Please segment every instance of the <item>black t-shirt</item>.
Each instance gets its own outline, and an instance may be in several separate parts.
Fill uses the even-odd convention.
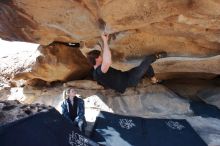
[[[104,74],[101,70],[101,65],[97,67],[93,72],[93,76],[96,81],[101,84],[105,87],[108,87],[122,93],[124,92],[127,86],[128,78],[128,74],[127,72],[123,72],[120,70],[115,69],[111,67],[109,67],[108,71],[105,73]]]
[[[69,115],[72,121],[74,122],[74,121],[77,116],[77,97],[75,97],[72,99],[68,98],[67,100],[69,108],[69,114],[71,115]],[[73,100],[73,103],[70,101]]]

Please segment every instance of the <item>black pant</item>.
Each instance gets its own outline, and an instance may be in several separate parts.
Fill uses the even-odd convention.
[[[148,55],[150,56],[146,56],[142,62],[141,62],[139,66],[133,68],[127,71],[128,73],[128,85],[126,86],[131,87],[136,86],[144,75],[146,74],[147,76],[151,78],[152,77],[155,75],[154,72],[153,67],[152,69],[151,62],[152,64],[155,60],[156,62],[156,56],[154,55]]]

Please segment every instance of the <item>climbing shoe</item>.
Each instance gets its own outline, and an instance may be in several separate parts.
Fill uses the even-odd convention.
[[[158,59],[167,57],[167,52],[163,51],[164,52],[159,52],[155,54],[156,58]]]

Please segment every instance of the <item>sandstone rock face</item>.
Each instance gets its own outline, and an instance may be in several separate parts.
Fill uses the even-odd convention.
[[[31,70],[28,72],[24,72],[16,74],[14,78],[16,80],[23,79],[28,80],[30,84],[34,84],[36,83],[40,80],[48,82],[59,81],[65,81],[69,80],[80,79],[86,76],[90,68],[89,64],[88,64],[86,59],[83,55],[78,48],[72,47],[72,48],[63,44],[58,43],[54,43],[48,46],[42,46],[38,48],[41,54],[41,55],[36,58],[36,62],[31,66]]]
[[[149,0],[141,0],[137,1],[131,0],[126,1],[126,5],[123,0],[99,0],[95,1],[83,0],[73,0],[69,1],[55,0],[42,1],[34,0],[12,0],[8,1],[1,1],[1,21],[0,25],[1,31],[0,36],[5,39],[11,40],[28,41],[35,42],[41,44],[48,44],[54,41],[71,42],[85,41],[89,47],[95,44],[101,31],[105,30],[110,33],[114,33],[111,43],[111,47],[121,54],[122,57],[139,56],[151,53],[160,50],[164,50],[168,51],[170,55],[187,56],[198,56],[215,55],[220,53],[219,47],[220,39],[219,31],[220,27],[220,2],[216,0],[182,0],[178,1],[172,0],[161,0],[157,1]]]
[[[7,40],[33,42],[42,45],[39,49],[41,55],[30,65],[25,65],[24,72],[15,75],[15,79],[23,79],[27,80],[32,84],[42,81],[50,82],[57,81],[65,81],[77,79],[81,79],[88,74],[90,67],[82,53],[86,53],[89,49],[96,45],[100,42],[100,33],[103,31],[110,33],[110,47],[112,51],[114,67],[122,70],[126,70],[139,64],[142,58],[146,55],[161,51],[168,51],[168,58],[163,59],[156,61],[153,65],[156,75],[163,79],[180,78],[184,80],[185,77],[195,78],[210,79],[220,76],[220,0],[214,0],[116,0],[69,0],[65,1],[61,0],[0,0],[0,38]],[[219,119],[211,118],[205,118],[194,115],[190,108],[189,101],[179,97],[184,96],[191,98],[197,96],[201,97],[205,101],[219,107],[219,88],[212,84],[204,85],[199,83],[195,86],[189,81],[189,85],[181,83],[171,85],[174,92],[162,85],[152,85],[148,82],[136,88],[130,88],[123,94],[118,94],[111,90],[106,90],[94,83],[85,80],[83,81],[66,83],[66,86],[74,86],[79,94],[85,97],[86,113],[87,120],[95,117],[89,117],[102,110],[113,112],[126,115],[132,115],[151,118],[176,118],[187,119],[200,136],[205,140],[208,145],[220,145],[220,125]],[[42,103],[59,108],[62,100],[61,95],[64,88],[48,88],[39,89],[26,86],[25,88],[15,89],[15,93],[21,92],[20,100],[25,103]],[[28,116],[32,108],[37,110],[38,104],[33,107],[20,105],[16,102],[24,112],[5,102],[0,102],[0,121],[6,117],[6,121],[12,121],[22,117]],[[81,50],[63,45],[62,43],[54,43],[50,45],[53,42],[82,42],[86,45]],[[11,88],[10,92],[7,88],[7,95],[0,90],[0,95],[5,100],[11,98]],[[13,69],[6,74],[13,73]],[[14,99],[19,98],[16,94]]]
[[[40,1],[36,0],[13,0],[5,1],[0,1],[0,20],[0,37],[7,40],[25,41],[38,43],[42,45],[48,45],[54,41],[65,42],[84,42],[86,47],[90,48],[97,44],[100,40],[100,32],[105,31],[111,34],[110,38],[110,46],[112,50],[114,62],[124,62],[119,68],[124,68],[124,63],[132,64],[132,59],[139,59],[145,55],[160,51],[167,51],[169,56],[174,57],[203,57],[203,58],[215,56],[220,54],[220,2],[216,0],[160,0],[156,1],[150,0],[141,0],[137,1],[131,0],[126,1],[122,0],[99,0],[95,1],[85,0],[71,0],[67,1],[57,0]],[[189,65],[190,61],[181,61],[173,59],[173,61],[162,63],[164,68],[169,67],[171,62],[180,67],[183,74],[191,69],[194,74],[204,77],[204,69],[197,69],[195,65]],[[220,57],[211,59],[207,58],[208,62],[203,67],[208,66],[213,69],[209,72],[205,70],[205,75],[219,75],[219,68],[217,65]],[[54,80],[44,76],[39,78],[48,81]],[[180,70],[174,68],[171,72],[175,75],[176,72],[180,72]],[[164,69],[160,68],[155,70],[159,73]],[[63,81],[68,75],[59,78]],[[181,68],[186,64],[187,69]],[[200,61],[201,66],[205,61]]]
[[[79,88],[91,90],[100,90],[104,89],[104,87],[98,84],[98,83],[91,80],[75,80],[77,81],[72,81],[65,83],[64,82],[64,87],[70,87]]]
[[[204,100],[206,103],[214,105],[220,109],[220,97],[219,99],[220,93],[220,87],[216,87],[214,88],[207,88],[209,89],[199,91],[197,96]]]

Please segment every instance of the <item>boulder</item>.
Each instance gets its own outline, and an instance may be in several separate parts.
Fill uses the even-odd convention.
[[[220,55],[220,35],[219,37],[220,23],[219,19],[220,11],[220,2],[216,0],[182,0],[178,1],[172,0],[161,0],[157,1],[147,0],[140,0],[138,1],[128,0],[125,5],[123,0],[98,0],[94,1],[84,0],[71,1],[53,0],[44,1],[32,0],[5,0],[0,2],[1,6],[0,9],[1,13],[0,18],[0,37],[6,40],[15,41],[22,41],[38,43],[43,46],[47,46],[53,42],[60,42],[64,43],[74,42],[78,43],[83,42],[85,48],[92,48],[100,43],[100,34],[104,31],[111,34],[109,42],[112,53],[114,63],[124,63],[118,67],[123,69],[126,63],[130,64],[134,58],[139,60],[147,55],[161,51],[167,51],[169,57],[173,57],[160,65],[156,65],[155,69],[157,73],[167,73],[161,78],[169,78],[182,77],[186,74],[192,77],[209,78],[213,78],[219,75],[219,57],[214,57]],[[27,73],[16,78],[31,79],[42,80],[48,82],[59,80],[63,81],[68,80],[70,76],[77,76],[73,79],[78,79],[85,75],[85,67],[83,71],[76,74],[71,72],[67,68],[57,64],[55,65],[50,64],[50,69],[44,66],[39,71],[34,70],[32,74]],[[56,62],[56,57],[51,57],[59,54],[54,53],[49,58]],[[78,63],[83,66],[88,66],[85,61]],[[77,52],[75,55],[82,59],[81,53]],[[58,75],[52,67],[58,69],[60,73]],[[42,62],[43,58],[39,57],[37,62]],[[70,54],[65,54],[68,59],[67,55],[72,56],[71,52]],[[64,48],[61,49],[65,52]]]
[[[171,55],[176,56],[205,56],[216,55],[220,53],[219,48],[219,35],[220,23],[219,18],[220,12],[219,8],[220,2],[216,0],[183,0],[179,1],[171,0],[161,0],[157,1],[147,0],[142,0],[136,1],[128,0],[125,5],[124,0],[99,0],[95,1],[83,0],[72,1],[52,0],[45,1],[31,0],[13,0],[5,1],[0,2],[1,17],[0,29],[0,37],[7,40],[20,41],[25,41],[38,43],[42,45],[47,45],[54,41],[67,42],[77,42],[84,41],[88,47],[93,47],[100,38],[100,32],[105,31],[112,34],[110,43],[112,49],[120,54],[122,58],[133,57],[138,57],[158,51],[165,50]]]
[[[21,79],[28,80],[28,83],[33,85],[34,84],[39,83],[39,79],[41,81],[51,82],[56,81],[65,81],[77,79],[81,79],[87,76],[87,74],[91,68],[87,61],[85,57],[78,48],[67,46],[63,44],[58,43],[54,43],[47,46],[41,46],[37,49],[40,51],[41,55],[36,58],[36,62],[31,66],[28,67],[30,67],[30,71],[29,72],[25,72],[17,73],[14,78],[14,80],[19,80]]]

